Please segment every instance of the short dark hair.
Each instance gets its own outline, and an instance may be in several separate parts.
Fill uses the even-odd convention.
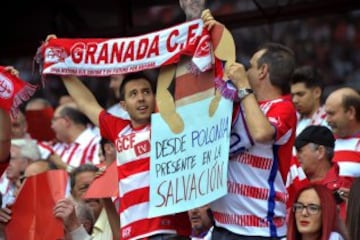
[[[155,93],[155,89],[154,85],[152,81],[145,73],[141,71],[142,72],[136,72],[127,74],[123,80],[120,86],[119,91],[120,101],[126,100],[125,99],[125,87],[127,83],[133,80],[139,79],[143,79],[149,82],[152,92]]]
[[[70,106],[64,106],[59,112],[62,117],[68,116],[74,123],[79,124],[86,125],[90,123],[91,123],[88,117],[84,114],[75,108]]]
[[[71,190],[73,189],[76,183],[76,179],[75,181],[76,176],[80,174],[80,173],[87,172],[92,172],[96,173],[99,169],[98,167],[90,163],[85,163],[73,169],[70,174],[70,182]]]
[[[287,94],[290,93],[290,88],[289,81],[291,80],[295,67],[295,56],[293,51],[289,48],[279,43],[268,42],[260,46],[259,50],[266,50],[262,56],[257,60],[258,67],[262,66],[263,64],[267,64],[269,67],[270,80],[272,85],[280,88],[283,94]]]
[[[350,107],[354,107],[355,111],[356,111],[356,115],[355,116],[357,121],[360,121],[360,97],[359,95],[355,95],[351,94],[353,95],[343,95],[342,104],[343,106],[346,111],[350,109]]]
[[[302,83],[304,83],[307,88],[319,87],[322,91],[324,87],[323,77],[322,72],[317,68],[313,66],[310,66],[306,65],[308,66],[303,66],[296,68],[293,75],[291,80],[291,84]]]

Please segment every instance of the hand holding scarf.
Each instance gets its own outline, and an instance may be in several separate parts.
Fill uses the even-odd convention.
[[[31,96],[36,92],[37,86],[30,84],[23,80],[19,78],[19,73],[14,67],[10,66],[4,67],[6,66],[0,66],[0,108],[1,108],[8,112],[14,117],[18,111],[18,107],[25,101],[29,100]]]

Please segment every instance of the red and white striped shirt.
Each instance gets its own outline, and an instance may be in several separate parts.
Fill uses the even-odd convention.
[[[276,130],[276,135],[273,141],[268,144],[261,144],[256,142],[248,150],[240,152],[236,155],[230,157],[228,172],[228,194],[210,204],[213,211],[217,226],[223,227],[236,234],[250,236],[277,237],[281,237],[286,235],[286,213],[287,191],[285,185],[285,181],[289,168],[295,136],[296,124],[296,112],[292,103],[289,98],[284,97],[274,100],[261,102],[259,103],[262,110]]]
[[[333,161],[338,163],[340,170],[339,175],[347,177],[360,177],[360,132],[359,134],[346,138],[342,138],[336,137],[335,146],[335,151]]]
[[[61,158],[66,164],[73,167],[77,167],[85,163],[99,164],[100,162],[98,154],[99,148],[100,136],[94,134],[90,128],[85,130],[76,138],[74,142],[69,144],[65,143],[56,143],[53,148],[54,150]]]
[[[148,218],[149,210],[149,180],[150,158],[150,125],[147,125],[142,128],[136,129],[132,128],[130,121],[115,117],[108,113],[102,111],[99,117],[99,125],[102,136],[114,142],[117,150],[117,163],[119,183],[120,221],[121,239],[140,239],[158,234],[176,234],[189,236],[191,227],[188,223],[188,217],[186,213],[164,216],[152,218]]]
[[[326,114],[324,106],[322,106],[310,117],[312,118],[305,118],[298,115],[298,119],[296,131],[296,136],[300,134],[305,128],[311,125],[319,125],[329,127],[326,120]]]

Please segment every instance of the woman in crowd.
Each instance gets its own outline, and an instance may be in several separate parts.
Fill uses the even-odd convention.
[[[338,225],[339,221],[338,216],[338,212],[335,200],[331,191],[324,186],[316,184],[310,184],[299,190],[296,194],[291,213],[290,213],[288,225],[287,240],[344,240],[343,236],[338,231]]]

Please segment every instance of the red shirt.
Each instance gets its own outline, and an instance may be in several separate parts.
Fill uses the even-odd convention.
[[[345,188],[350,188],[351,184],[352,184],[353,178],[349,177],[339,176],[339,167],[337,163],[333,163],[332,167],[329,170],[326,175],[322,180],[318,181],[315,182],[323,185],[334,192],[338,190],[338,189],[342,187]],[[345,222],[346,216],[346,203],[347,202],[343,201],[338,205],[340,209],[340,216]]]

